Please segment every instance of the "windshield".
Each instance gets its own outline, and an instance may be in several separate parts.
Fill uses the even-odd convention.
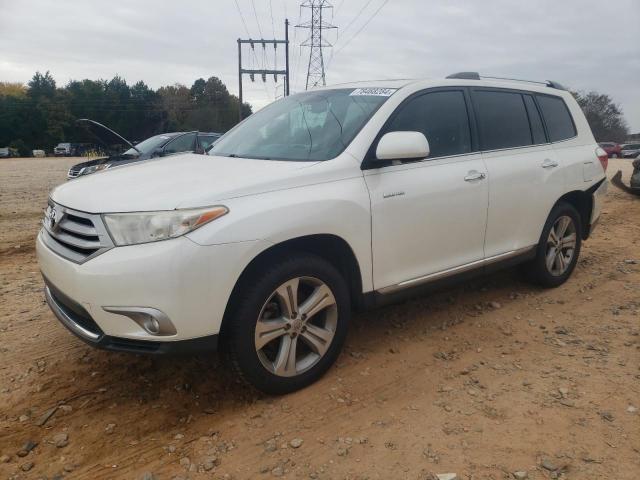
[[[172,137],[165,135],[156,135],[158,136],[151,137],[135,145],[139,152],[132,148],[125,151],[123,155],[137,156],[141,153],[143,154],[152,153],[155,149],[160,148],[166,144]]]
[[[211,147],[213,143],[215,143],[220,137],[220,135],[209,135],[205,136],[199,136],[198,139],[201,148],[205,151]]]
[[[308,92],[284,98],[271,104],[248,118],[221,138],[208,153],[212,155],[272,160],[317,161],[332,159],[341,153],[380,106],[394,93],[396,89],[378,88],[351,88]]]

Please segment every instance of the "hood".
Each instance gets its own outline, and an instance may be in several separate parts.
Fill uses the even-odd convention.
[[[114,131],[102,124],[90,119],[79,119],[75,122],[84,128],[105,147],[109,148],[113,145],[127,145],[137,151],[139,150],[129,141]]]
[[[275,161],[222,157],[192,154],[183,154],[160,159],[139,162],[122,168],[117,167],[76,179],[59,186],[51,194],[52,200],[67,207],[90,213],[99,213],[168,210],[213,205],[230,198],[299,186],[305,183],[303,172],[307,171],[319,164],[314,162]],[[308,182],[318,183],[318,177],[310,176]]]

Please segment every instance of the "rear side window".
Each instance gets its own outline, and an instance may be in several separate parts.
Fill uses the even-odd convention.
[[[566,105],[563,99],[558,97],[543,95],[538,95],[537,100],[543,114],[551,142],[555,142],[567,139],[576,136],[576,130],[572,118]]]
[[[468,115],[463,91],[437,91],[424,94],[413,98],[403,105],[386,130],[386,132],[403,131],[415,131],[422,132],[428,140],[430,148],[430,158],[470,153],[471,149],[471,136]]]
[[[530,95],[523,95],[526,107],[529,117],[530,124],[533,141],[534,144],[541,144],[546,143],[546,137],[541,117],[537,107],[533,99]]]
[[[521,94],[509,92],[483,91],[474,91],[474,101],[476,106],[480,133],[483,150],[492,150],[509,148],[532,145],[532,138],[527,111]]]

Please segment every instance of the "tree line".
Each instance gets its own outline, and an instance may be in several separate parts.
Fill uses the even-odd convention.
[[[36,73],[26,86],[18,83],[0,82],[0,147],[10,146],[18,150],[21,155],[29,155],[32,149],[43,149],[50,152],[58,142],[93,142],[74,122],[79,118],[90,118],[106,125],[130,140],[138,141],[159,133],[174,131],[202,131],[225,132],[237,123],[238,98],[230,93],[222,81],[214,76],[206,80],[202,78],[195,80],[191,87],[179,84],[152,89],[142,81],[129,85],[118,75],[109,80],[74,80],[59,88],[50,73]],[[597,141],[609,141],[624,142],[629,132],[621,109],[608,95],[592,91],[587,93],[573,93],[584,112]],[[245,103],[243,107],[243,118],[251,114],[251,106]]]
[[[41,149],[50,152],[58,142],[94,142],[75,122],[78,118],[89,118],[104,124],[129,140],[139,141],[159,133],[174,131],[200,131],[225,132],[238,122],[238,98],[230,93],[222,81],[214,76],[207,79],[197,79],[191,87],[179,84],[152,89],[142,81],[129,85],[122,77],[116,76],[110,80],[73,80],[59,88],[51,74],[37,72],[26,86],[18,83],[0,82],[0,147],[9,146],[18,150],[20,155],[27,156],[34,149]],[[251,106],[245,103],[243,107],[243,118],[251,114]]]

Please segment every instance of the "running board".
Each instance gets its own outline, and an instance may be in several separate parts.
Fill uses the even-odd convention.
[[[535,249],[537,245],[533,245],[504,253],[466,264],[405,281],[376,290],[377,293],[384,295],[392,294],[402,290],[422,285],[440,280],[449,277],[480,268],[515,257],[525,254]]]

